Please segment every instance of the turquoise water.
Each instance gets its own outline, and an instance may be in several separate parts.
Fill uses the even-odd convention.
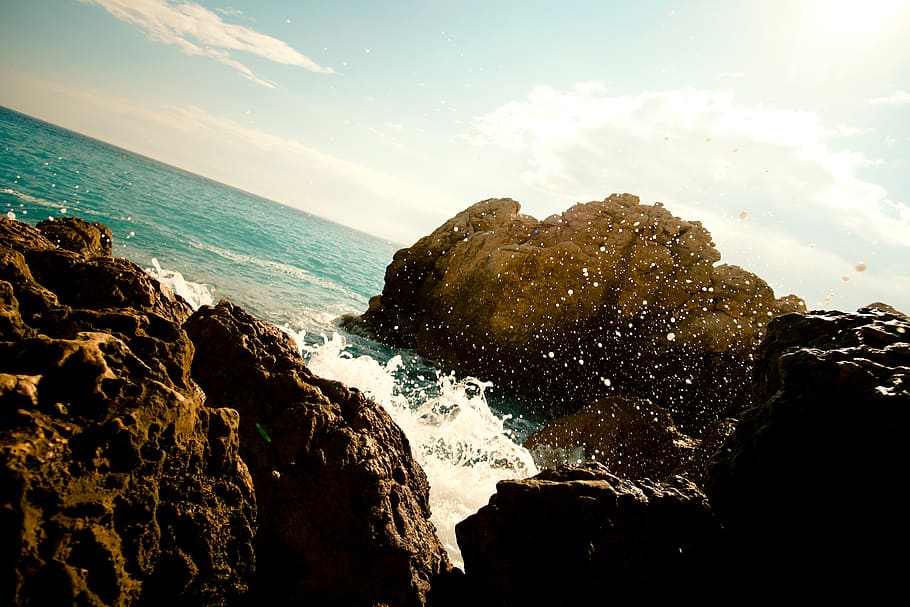
[[[335,323],[342,314],[364,312],[370,297],[382,291],[384,271],[397,245],[0,107],[0,214],[32,224],[47,218],[74,216],[106,224],[114,231],[114,255],[130,259],[186,297],[195,307],[227,298],[294,335],[312,371],[359,388],[383,404],[407,434],[417,457],[430,478],[433,519],[456,564],[461,562],[454,538],[454,524],[485,504],[500,479],[527,476],[536,471],[529,454],[517,445],[539,422],[509,413],[507,403],[489,404],[483,394],[488,385],[473,379],[446,375],[411,352],[391,349],[340,330]]]

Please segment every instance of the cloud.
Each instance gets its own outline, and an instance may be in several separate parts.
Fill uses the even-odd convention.
[[[333,68],[322,66],[293,48],[283,41],[243,26],[224,22],[220,16],[204,7],[193,2],[169,3],[164,0],[79,0],[84,3],[99,6],[121,21],[139,26],[150,40],[176,46],[186,55],[206,57],[235,69],[248,79],[263,86],[274,88],[275,84],[257,76],[244,64],[230,54],[235,51],[247,53],[281,64],[300,67],[316,73],[333,73]]]
[[[869,98],[866,103],[873,105],[903,105],[910,104],[910,93],[903,90],[898,90],[890,95],[883,97]]]
[[[609,95],[605,88],[586,83],[567,92],[539,85],[523,100],[512,101],[474,119],[472,127],[460,140],[504,154],[512,165],[519,163],[517,198],[528,201],[526,211],[544,216],[574,201],[598,200],[613,192],[632,192],[647,202],[662,201],[676,214],[703,221],[715,236],[726,259],[743,265],[765,267],[772,273],[764,278],[799,292],[803,286],[817,290],[819,269],[800,262],[801,258],[827,262],[841,276],[834,260],[864,259],[875,249],[883,259],[878,269],[902,266],[910,245],[910,206],[890,198],[884,188],[861,177],[864,170],[881,162],[845,147],[864,130],[824,124],[818,113],[738,103],[733,92],[695,89],[644,92],[636,95]],[[733,220],[747,210],[749,223],[743,227]],[[816,243],[818,250],[809,257],[804,249],[808,243]]]

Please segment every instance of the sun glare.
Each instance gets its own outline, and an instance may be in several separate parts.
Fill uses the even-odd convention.
[[[910,6],[910,0],[821,0],[818,4],[823,31],[832,35],[852,35],[875,34],[887,28],[898,13]]]

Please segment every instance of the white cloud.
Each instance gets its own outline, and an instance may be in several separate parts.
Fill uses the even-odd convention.
[[[274,83],[258,77],[244,64],[230,54],[234,51],[245,52],[281,64],[295,66],[319,73],[333,73],[332,68],[322,66],[281,40],[240,25],[223,22],[221,16],[194,2],[169,3],[164,0],[79,0],[84,3],[98,5],[120,20],[138,26],[143,29],[150,40],[176,46],[185,54],[206,57],[233,68],[252,81],[267,87],[274,88]]]
[[[511,161],[523,162],[517,196],[532,214],[546,215],[575,201],[598,200],[613,192],[635,192],[646,202],[661,201],[692,212],[682,217],[701,220],[726,247],[720,251],[737,264],[758,256],[778,260],[766,266],[774,275],[765,278],[803,294],[803,286],[818,290],[820,269],[795,260],[804,258],[835,265],[835,260],[863,259],[875,248],[883,258],[877,269],[902,267],[910,241],[910,206],[889,198],[884,188],[861,177],[862,170],[880,162],[845,148],[851,137],[868,131],[841,126],[827,127],[816,113],[738,103],[733,92],[690,89],[612,96],[588,83],[565,92],[541,85],[532,90],[526,100],[512,101],[474,120],[472,129],[461,140],[507,152]],[[742,210],[749,213],[749,226],[736,228],[735,219]],[[802,247],[813,241],[820,251],[807,257]],[[871,285],[873,276],[863,277]]]
[[[866,102],[872,105],[903,105],[910,104],[910,93],[903,90],[898,90],[890,95],[883,97],[870,98]]]

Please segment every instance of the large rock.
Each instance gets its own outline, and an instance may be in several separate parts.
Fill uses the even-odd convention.
[[[703,596],[716,588],[715,578],[722,579],[717,560],[723,538],[720,525],[709,509],[707,499],[695,486],[679,476],[664,484],[643,480],[633,482],[617,478],[596,463],[582,467],[547,470],[530,479],[500,482],[489,504],[455,527],[464,559],[466,578],[474,594],[474,604],[493,605],[560,605],[589,604],[595,597],[602,603],[643,596],[651,599],[674,596],[683,589],[691,596]]]
[[[270,325],[256,320],[237,307],[223,300],[215,307],[202,307],[184,325],[197,347],[192,374],[207,393],[210,406],[229,406],[240,411],[241,454],[250,467],[258,497],[260,530],[256,541],[259,573],[255,599],[263,604],[352,605],[424,605],[432,583],[452,568],[429,520],[429,487],[426,476],[412,456],[407,438],[381,407],[357,391],[310,374],[290,337]]]
[[[520,205],[512,199],[490,199],[471,206],[407,249],[397,252],[387,270],[384,289],[360,319],[348,319],[348,327],[369,331],[385,342],[411,348],[441,364],[494,381],[497,385],[540,402],[579,405],[610,394],[647,398],[668,408],[683,431],[699,433],[711,422],[740,412],[750,401],[751,354],[770,318],[805,307],[797,297],[777,298],[762,279],[736,266],[716,265],[721,256],[700,222],[680,220],[660,205],[641,205],[637,197],[625,194],[573,207],[543,221],[519,214]]]
[[[867,593],[903,592],[910,527],[901,487],[910,459],[906,436],[910,421],[910,318],[885,305],[876,304],[852,314],[829,312],[784,315],[771,323],[756,362],[756,390],[761,403],[743,415],[733,435],[716,455],[710,468],[708,486],[711,504],[732,535],[744,579],[760,574],[768,592],[790,589],[809,595],[822,591],[834,595],[849,590]]]
[[[131,264],[56,248],[35,229],[0,217],[0,382],[0,603],[23,605],[220,605],[240,602],[252,582],[254,567],[255,502],[251,477],[239,455],[238,415],[233,409],[204,407],[204,396],[189,378],[193,347],[177,323],[186,306]],[[82,295],[63,280],[68,271],[72,277],[91,275],[108,285],[136,285],[136,292],[125,290],[113,297],[86,294],[99,286],[86,285]],[[32,272],[28,259],[40,259],[40,271]]]

